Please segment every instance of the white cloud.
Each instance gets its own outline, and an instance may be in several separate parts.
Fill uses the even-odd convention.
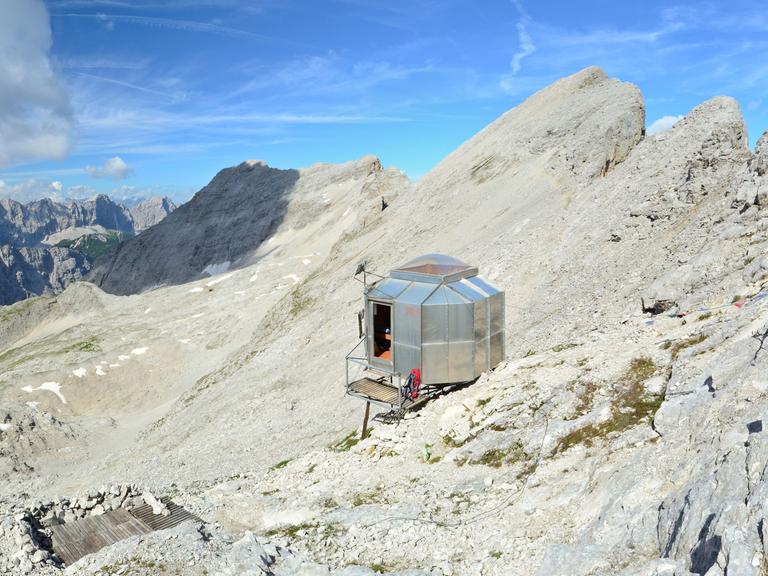
[[[513,75],[518,73],[521,68],[522,60],[531,55],[536,51],[536,47],[533,42],[527,28],[530,19],[524,9],[520,0],[511,0],[519,15],[519,19],[516,25],[518,36],[519,47],[517,52],[513,56],[510,64]]]
[[[69,188],[66,195],[67,199],[72,200],[86,200],[90,199],[94,197],[98,194],[97,190],[92,187],[84,185],[74,185]]]
[[[117,180],[122,180],[128,177],[134,170],[124,161],[118,156],[116,156],[105,161],[104,165],[102,167],[90,166],[91,165],[85,167],[85,172],[95,178],[107,178]]]
[[[49,198],[56,201],[63,201],[61,182],[55,181],[53,182],[36,178],[31,178],[11,185],[1,180],[0,181],[0,198],[9,198],[24,203],[26,203],[43,198]]]
[[[68,98],[57,73],[51,63],[50,52],[52,41],[48,12],[41,0],[3,0],[2,15],[0,19],[0,167],[30,160],[63,158],[69,150],[72,137],[72,118]]]
[[[647,129],[647,134],[650,135],[655,134],[669,130],[680,120],[685,116],[681,115],[667,115],[655,120]]]

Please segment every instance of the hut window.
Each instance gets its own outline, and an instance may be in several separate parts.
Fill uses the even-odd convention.
[[[373,324],[374,356],[381,359],[391,361],[392,359],[392,352],[391,307],[390,305],[373,302]]]

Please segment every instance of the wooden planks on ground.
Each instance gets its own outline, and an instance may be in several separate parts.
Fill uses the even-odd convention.
[[[153,514],[151,506],[145,504],[131,510],[131,514],[148,526],[153,530],[161,530],[171,528],[176,526],[187,520],[192,520],[200,523],[201,520],[190,512],[179,506],[167,499],[162,499],[171,514],[166,516]]]
[[[117,509],[98,516],[90,516],[83,519],[52,527],[54,552],[67,566],[85,556],[131,536],[145,534],[151,532],[152,528],[123,509]]]
[[[151,506],[145,504],[131,510],[119,509],[110,511],[98,516],[90,516],[83,519],[52,527],[53,550],[66,566],[83,557],[126,538],[174,527],[187,520],[201,521],[198,517],[167,499],[162,499],[171,515],[153,514]]]

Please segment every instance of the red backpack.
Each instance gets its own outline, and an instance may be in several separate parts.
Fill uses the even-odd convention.
[[[420,369],[418,368],[413,368],[410,372],[409,379],[413,380],[412,381],[411,394],[411,398],[415,399],[418,397],[421,380]]]

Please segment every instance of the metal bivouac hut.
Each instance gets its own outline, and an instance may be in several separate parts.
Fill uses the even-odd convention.
[[[449,256],[438,254],[428,254],[409,261],[372,284],[364,283],[364,329],[359,342],[347,357],[347,393],[364,399],[375,404],[402,412],[425,400],[444,386],[471,382],[483,373],[497,366],[505,357],[505,314],[504,293],[478,275],[478,269]],[[410,392],[403,394],[403,383],[414,368],[419,371],[421,388],[416,398]],[[375,374],[350,382],[350,363],[358,364]]]

